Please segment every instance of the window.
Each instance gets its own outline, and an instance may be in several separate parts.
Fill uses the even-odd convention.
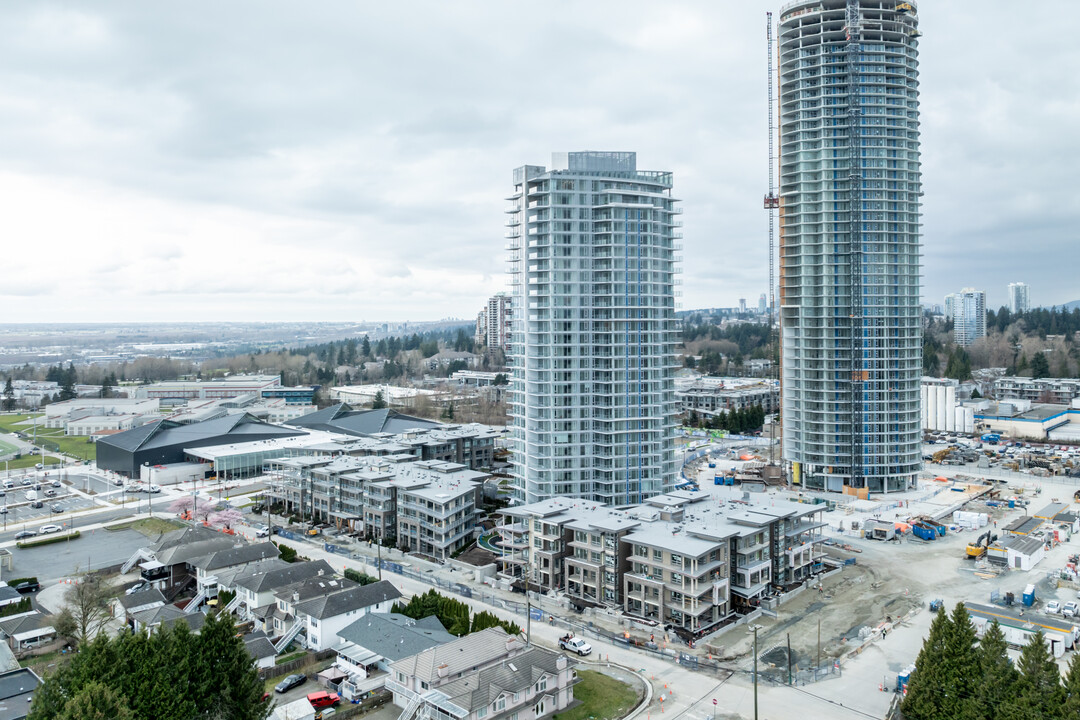
[[[488,709],[485,705],[477,710],[477,718],[485,718],[488,713]]]
[[[421,681],[420,686],[421,684],[421,688],[425,690],[429,689],[429,684],[425,681]]]
[[[505,696],[500,696],[492,705],[493,712],[500,712],[504,710],[506,706],[506,700]]]
[[[546,691],[547,687],[547,676],[545,675],[537,682],[536,687],[536,692]]]
[[[653,549],[653,557],[654,561],[658,562],[662,562],[663,556],[663,552],[658,549]]]

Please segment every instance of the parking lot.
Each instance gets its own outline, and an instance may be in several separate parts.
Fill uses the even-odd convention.
[[[93,507],[95,503],[92,499],[74,492],[68,484],[61,482],[59,487],[55,487],[56,479],[51,482],[25,485],[21,482],[15,483],[13,487],[0,487],[0,513],[4,530],[26,524],[53,522],[59,522],[71,513]],[[36,500],[31,500],[27,493],[36,494]]]

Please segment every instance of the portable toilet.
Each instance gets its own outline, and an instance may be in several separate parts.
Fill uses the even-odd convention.
[[[1035,587],[1032,583],[1025,587],[1022,598],[1023,606],[1030,607],[1035,603]]]
[[[911,664],[898,674],[895,692],[906,694],[906,689],[911,675],[915,669],[915,665]]]

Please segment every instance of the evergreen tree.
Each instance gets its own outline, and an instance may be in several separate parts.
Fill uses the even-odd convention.
[[[1043,632],[1039,629],[1028,641],[1022,649],[1018,663],[1020,677],[1017,683],[1017,705],[1022,712],[1038,718],[1057,718],[1065,698],[1065,691],[1061,684],[1060,672],[1046,644]]]
[[[1049,376],[1050,372],[1049,364],[1044,352],[1038,352],[1031,358],[1031,371],[1033,380]]]
[[[361,346],[361,354],[364,360],[371,359],[371,345],[370,340],[366,334],[363,338]]]
[[[77,380],[77,374],[72,364],[69,364],[69,368],[62,373],[61,389],[59,393],[59,400],[64,401],[74,399],[78,396],[75,387]]]
[[[1064,684],[1064,688],[1067,696],[1062,707],[1062,718],[1080,718],[1080,654],[1074,650],[1073,655],[1070,661]]]
[[[98,682],[89,682],[77,693],[67,700],[57,720],[136,720],[136,716],[129,707],[127,699],[108,686]]]
[[[986,720],[995,720],[1001,709],[1012,701],[1015,696],[1018,674],[1007,654],[1007,643],[998,621],[994,619],[987,628],[978,648],[979,665],[977,698],[980,716]]]
[[[958,718],[973,718],[978,716],[975,694],[972,690],[973,679],[978,677],[980,672],[980,658],[976,648],[977,638],[974,627],[962,601],[954,607],[946,635],[945,648],[946,657],[943,670],[944,683],[940,689],[942,696],[940,701],[945,713],[945,717]]]
[[[375,409],[382,409],[388,407],[384,397],[383,390],[378,390],[374,398],[372,408]]]
[[[15,410],[16,404],[15,395],[11,376],[8,376],[4,387],[2,406],[3,410],[9,412]]]
[[[909,680],[907,693],[901,705],[902,712],[908,720],[938,720],[949,716],[944,712],[943,699],[943,688],[948,684],[945,675],[945,662],[947,655],[947,637],[951,630],[951,621],[947,613],[941,610],[934,618],[915,663],[916,669]]]

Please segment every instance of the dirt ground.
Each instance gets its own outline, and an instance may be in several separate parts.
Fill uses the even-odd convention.
[[[851,516],[839,511],[824,514],[829,527],[826,535],[860,552],[848,552],[829,546],[828,553],[836,558],[856,558],[856,563],[823,580],[821,590],[811,586],[779,607],[775,618],[765,615],[753,623],[758,625],[759,660],[786,668],[789,635],[794,666],[803,668],[812,667],[818,652],[818,635],[820,626],[820,654],[823,664],[861,645],[860,628],[871,628],[876,637],[888,622],[888,631],[905,632],[902,617],[926,608],[931,599],[942,598],[949,609],[958,601],[988,603],[991,591],[1012,591],[1019,597],[1025,584],[1037,583],[1040,597],[1049,599],[1071,595],[1067,588],[1059,591],[1045,579],[1047,572],[1063,564],[1068,553],[1076,552],[1077,538],[1050,551],[1044,561],[1031,572],[1007,571],[994,577],[978,577],[994,571],[982,561],[977,563],[966,558],[965,548],[981,531],[952,532],[932,542],[909,538],[900,543],[863,540],[841,537],[837,529],[841,520],[850,525]],[[744,624],[725,632],[710,643],[723,659],[744,662],[752,657],[753,631]],[[999,530],[1023,512],[1019,510],[995,512]]]

